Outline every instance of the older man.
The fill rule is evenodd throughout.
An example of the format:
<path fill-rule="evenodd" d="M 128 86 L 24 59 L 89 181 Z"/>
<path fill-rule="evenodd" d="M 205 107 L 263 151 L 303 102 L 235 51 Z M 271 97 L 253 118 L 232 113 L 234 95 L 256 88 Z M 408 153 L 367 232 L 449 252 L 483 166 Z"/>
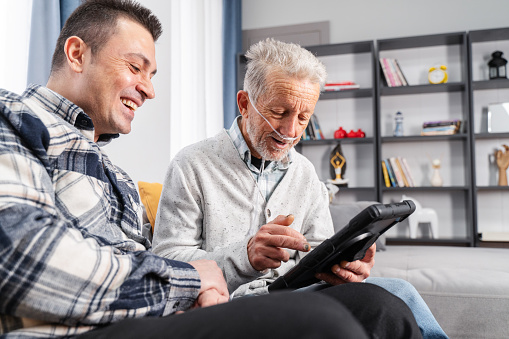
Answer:
<path fill-rule="evenodd" d="M 293 149 L 313 114 L 326 74 L 323 64 L 308 51 L 295 44 L 288 44 L 269 39 L 251 46 L 247 54 L 248 64 L 243 90 L 238 92 L 237 101 L 241 116 L 234 121 L 232 127 L 211 138 L 185 148 L 172 160 L 165 181 L 156 220 L 153 247 L 155 253 L 168 258 L 189 261 L 205 258 L 215 260 L 224 272 L 230 293 L 234 296 L 266 294 L 268 283 L 289 270 L 311 249 L 330 236 L 333 232 L 326 188 L 319 180 L 311 163 Z M 330 273 L 323 274 L 318 277 L 335 286 L 324 289 L 320 292 L 331 295 L 350 309 L 370 335 L 395 338 L 413 335 L 420 337 L 420 333 L 404 334 L 399 326 L 387 325 L 397 323 L 379 314 L 393 314 L 397 317 L 404 315 L 408 310 L 399 308 L 401 300 L 381 289 L 369 292 L 371 296 L 367 302 L 359 303 L 354 307 L 347 301 L 365 294 L 364 288 L 376 287 L 369 284 L 342 284 L 346 282 L 360 282 L 367 278 L 374 262 L 375 246 L 368 250 L 364 259 L 350 263 L 338 263 Z M 364 311 L 379 309 L 368 317 Z"/>
<path fill-rule="evenodd" d="M 185 263 L 159 257 L 148 251 L 150 242 L 141 235 L 141 208 L 135 187 L 127 174 L 112 164 L 100 146 L 122 133 L 129 133 L 136 110 L 155 95 L 151 80 L 156 71 L 155 42 L 161 33 L 160 22 L 149 10 L 130 0 L 87 0 L 69 17 L 58 40 L 53 59 L 50 78 L 46 87 L 31 85 L 21 96 L 0 89 L 0 337 L 5 338 L 45 338 L 81 336 L 85 338 L 254 338 L 309 337 L 332 338 L 339 336 L 367 338 L 365 331 L 347 309 L 330 297 L 324 296 L 283 294 L 228 303 L 228 291 L 221 271 L 213 261 L 201 260 Z M 339 307 L 349 326 L 342 326 L 328 311 Z M 286 312 L 295 309 L 300 310 L 296 323 L 286 323 Z"/>

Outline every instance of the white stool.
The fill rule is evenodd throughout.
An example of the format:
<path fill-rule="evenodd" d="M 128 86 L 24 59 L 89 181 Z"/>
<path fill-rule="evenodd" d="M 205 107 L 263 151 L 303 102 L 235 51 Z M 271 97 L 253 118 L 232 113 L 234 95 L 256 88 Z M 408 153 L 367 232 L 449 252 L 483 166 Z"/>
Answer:
<path fill-rule="evenodd" d="M 438 238 L 438 218 L 437 214 L 435 210 L 430 208 L 423 208 L 419 202 L 413 198 L 405 195 L 403 195 L 401 200 L 412 200 L 416 207 L 415 211 L 408 217 L 410 233 L 410 238 L 415 239 L 417 236 L 417 229 L 419 225 L 425 223 L 429 224 L 432 238 Z"/>

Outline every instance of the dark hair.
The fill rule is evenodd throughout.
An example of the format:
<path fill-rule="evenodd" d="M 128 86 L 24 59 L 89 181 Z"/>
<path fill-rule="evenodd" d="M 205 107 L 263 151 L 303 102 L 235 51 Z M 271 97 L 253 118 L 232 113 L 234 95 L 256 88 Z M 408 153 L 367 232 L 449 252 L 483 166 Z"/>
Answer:
<path fill-rule="evenodd" d="M 67 39 L 72 36 L 77 36 L 83 40 L 91 49 L 92 54 L 96 54 L 107 42 L 114 33 L 116 28 L 117 20 L 121 17 L 129 19 L 139 23 L 150 32 L 155 42 L 162 33 L 162 26 L 159 20 L 151 11 L 132 0 L 83 0 L 81 4 L 69 17 L 66 21 L 57 41 L 56 47 L 53 55 L 51 67 L 51 73 L 59 70 L 63 65 L 65 61 L 64 45 Z"/>

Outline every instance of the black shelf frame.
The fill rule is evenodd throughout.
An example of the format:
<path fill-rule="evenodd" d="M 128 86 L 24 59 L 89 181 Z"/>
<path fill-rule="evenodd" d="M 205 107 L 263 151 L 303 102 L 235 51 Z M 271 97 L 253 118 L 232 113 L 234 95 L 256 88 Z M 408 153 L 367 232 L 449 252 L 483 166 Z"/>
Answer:
<path fill-rule="evenodd" d="M 430 94 L 437 93 L 462 93 L 462 132 L 458 134 L 439 136 L 405 136 L 401 137 L 381 136 L 381 131 L 377 141 L 378 149 L 377 153 L 381 155 L 383 144 L 407 142 L 461 142 L 463 146 L 463 157 L 465 173 L 465 185 L 449 187 L 385 187 L 382 171 L 379 166 L 377 182 L 379 189 L 378 201 L 383 201 L 383 193 L 398 192 L 458 192 L 464 195 L 465 201 L 465 214 L 467 235 L 465 240 L 460 238 L 460 242 L 473 246 L 477 231 L 476 227 L 473 221 L 473 192 L 471 182 L 473 174 L 471 170 L 472 158 L 471 126 L 470 93 L 469 53 L 467 36 L 466 32 L 451 33 L 389 39 L 377 40 L 377 56 L 376 60 L 377 70 L 377 85 L 378 89 L 377 102 L 378 111 L 377 118 L 377 126 L 382 126 L 381 115 L 381 98 L 385 96 Z M 461 75 L 462 82 L 438 84 L 425 84 L 395 87 L 383 86 L 383 73 L 379 63 L 380 52 L 392 50 L 403 50 L 439 46 L 459 45 L 460 51 Z M 436 239 L 429 239 L 433 244 Z"/>
<path fill-rule="evenodd" d="M 374 41 L 361 41 L 357 42 L 325 45 L 309 46 L 305 48 L 318 57 L 349 54 L 370 54 L 372 78 L 372 87 L 338 91 L 322 92 L 320 96 L 319 100 L 336 100 L 358 98 L 371 98 L 372 102 L 372 116 L 374 136 L 363 138 L 321 139 L 323 140 L 303 140 L 299 142 L 297 150 L 301 151 L 303 146 L 317 145 L 340 144 L 372 144 L 375 159 L 373 163 L 373 170 L 372 168 L 374 187 L 339 187 L 342 192 L 357 192 L 372 193 L 372 200 L 376 200 L 379 194 L 377 182 L 376 178 L 379 159 L 378 149 L 376 144 L 377 140 L 377 134 L 378 129 L 376 123 L 377 106 L 376 93 L 376 78 L 375 74 L 376 70 L 375 59 L 375 45 Z"/>
<path fill-rule="evenodd" d="M 467 47 L 468 45 L 469 83 L 469 116 L 472 123 L 470 130 L 471 135 L 470 140 L 472 152 L 472 176 L 471 180 L 472 192 L 473 243 L 473 246 L 481 246 L 483 243 L 479 236 L 479 217 L 477 199 L 477 192 L 493 192 L 508 191 L 509 187 L 491 186 L 477 186 L 476 177 L 476 159 L 475 148 L 476 140 L 488 140 L 502 138 L 509 138 L 509 133 L 475 133 L 473 124 L 474 120 L 474 91 L 495 90 L 509 88 L 509 79 L 477 80 L 473 82 L 473 47 L 474 43 L 491 42 L 509 40 L 509 27 L 507 28 L 499 28 L 470 31 L 468 34 Z"/>

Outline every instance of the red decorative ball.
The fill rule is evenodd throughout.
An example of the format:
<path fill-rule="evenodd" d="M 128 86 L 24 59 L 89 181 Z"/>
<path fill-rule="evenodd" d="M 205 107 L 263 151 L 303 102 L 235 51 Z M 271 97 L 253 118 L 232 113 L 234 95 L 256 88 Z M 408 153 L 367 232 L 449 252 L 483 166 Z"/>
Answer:
<path fill-rule="evenodd" d="M 362 138 L 366 137 L 365 136 L 365 132 L 360 129 L 358 129 L 357 133 L 356 131 L 357 137 Z"/>

